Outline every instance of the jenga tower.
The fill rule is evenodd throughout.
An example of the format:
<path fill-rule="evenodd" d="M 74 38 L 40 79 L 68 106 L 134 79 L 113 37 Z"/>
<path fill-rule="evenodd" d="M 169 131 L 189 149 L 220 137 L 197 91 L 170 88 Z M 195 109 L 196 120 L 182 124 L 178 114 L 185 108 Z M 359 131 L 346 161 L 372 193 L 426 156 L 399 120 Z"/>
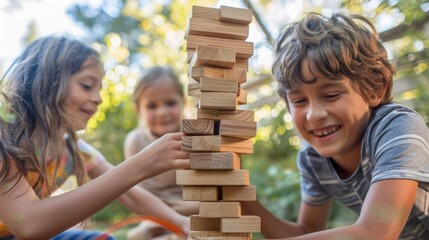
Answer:
<path fill-rule="evenodd" d="M 253 152 L 253 143 L 251 139 L 256 135 L 256 124 L 253 111 L 243 110 L 238 110 L 238 105 L 246 104 L 246 92 L 239 87 L 246 81 L 248 60 L 253 54 L 253 43 L 244 41 L 248 35 L 252 14 L 251 10 L 224 6 L 219 9 L 197 6 L 193 6 L 187 34 L 187 44 L 190 81 L 188 87 L 188 94 L 199 99 L 197 114 L 197 119 L 185 119 L 182 123 L 182 131 L 187 135 L 182 138 L 182 151 L 190 152 L 190 170 L 177 170 L 177 185 L 184 185 L 183 192 L 183 200 L 200 201 L 199 215 L 191 216 L 191 229 L 188 239 L 252 239 L 252 232 L 260 232 L 261 221 L 258 216 L 241 216 L 241 201 L 256 201 L 256 188 L 250 184 L 248 171 L 241 168 L 241 154 L 249 154 Z"/>

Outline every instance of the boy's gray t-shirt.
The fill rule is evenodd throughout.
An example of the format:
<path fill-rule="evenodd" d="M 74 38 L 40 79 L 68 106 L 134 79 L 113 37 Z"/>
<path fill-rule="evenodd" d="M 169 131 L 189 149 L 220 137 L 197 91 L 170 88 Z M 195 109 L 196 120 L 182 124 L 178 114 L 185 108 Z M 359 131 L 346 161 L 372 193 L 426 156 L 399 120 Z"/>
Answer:
<path fill-rule="evenodd" d="M 299 152 L 297 161 L 299 170 L 301 174 L 301 191 L 303 202 L 312 205 L 317 205 L 327 202 L 331 197 L 336 199 L 359 214 L 366 195 L 372 183 L 387 179 L 410 179 L 418 181 L 418 189 L 415 202 L 404 229 L 401 234 L 400 239 L 429 239 L 429 131 L 422 117 L 413 110 L 399 104 L 391 103 L 374 109 L 366 131 L 364 135 L 361 150 L 361 162 L 357 170 L 347 179 L 339 179 L 330 158 L 321 157 L 311 146 L 306 146 Z"/>

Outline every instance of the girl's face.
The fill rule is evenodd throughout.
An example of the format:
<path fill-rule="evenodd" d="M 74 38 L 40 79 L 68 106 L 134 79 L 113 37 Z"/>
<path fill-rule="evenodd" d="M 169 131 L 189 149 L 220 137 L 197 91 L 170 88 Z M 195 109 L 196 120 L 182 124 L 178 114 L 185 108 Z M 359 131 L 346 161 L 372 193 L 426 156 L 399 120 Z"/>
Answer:
<path fill-rule="evenodd" d="M 153 134 L 159 137 L 167 133 L 179 131 L 183 101 L 177 89 L 170 79 L 166 78 L 151 84 L 144 89 L 139 99 L 138 110 L 139 119 L 144 122 L 146 126 L 150 129 Z"/>
<path fill-rule="evenodd" d="M 97 110 L 98 105 L 102 102 L 99 92 L 102 85 L 102 79 L 104 75 L 104 70 L 98 61 L 92 58 L 88 58 L 83 62 L 79 71 L 71 76 L 68 85 L 66 96 L 62 106 L 67 115 L 71 117 L 76 131 L 79 130 L 84 129 L 88 121 L 94 114 Z"/>

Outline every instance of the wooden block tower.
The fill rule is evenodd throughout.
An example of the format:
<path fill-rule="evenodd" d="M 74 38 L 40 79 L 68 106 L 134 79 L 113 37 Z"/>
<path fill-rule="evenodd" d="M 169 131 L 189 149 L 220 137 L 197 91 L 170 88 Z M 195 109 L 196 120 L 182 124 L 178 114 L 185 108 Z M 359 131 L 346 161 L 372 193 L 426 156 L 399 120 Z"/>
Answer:
<path fill-rule="evenodd" d="M 191 216 L 191 229 L 188 239 L 252 239 L 252 232 L 260 232 L 261 222 L 259 216 L 242 216 L 240 202 L 256 200 L 256 188 L 250 184 L 248 171 L 241 168 L 241 154 L 249 154 L 253 152 L 253 143 L 251 138 L 256 135 L 256 124 L 253 111 L 239 110 L 237 105 L 246 104 L 246 91 L 239 88 L 246 80 L 248 64 L 248 60 L 253 54 L 253 43 L 244 41 L 248 36 L 252 14 L 252 10 L 222 6 L 218 9 L 198 6 L 193 6 L 192 12 L 186 37 L 187 43 L 190 82 L 188 86 L 188 95 L 198 98 L 197 119 L 185 119 L 182 123 L 182 131 L 186 134 L 182 139 L 182 151 L 190 152 L 190 170 L 177 170 L 177 185 L 184 185 L 183 192 L 183 200 L 200 201 L 199 215 Z"/>

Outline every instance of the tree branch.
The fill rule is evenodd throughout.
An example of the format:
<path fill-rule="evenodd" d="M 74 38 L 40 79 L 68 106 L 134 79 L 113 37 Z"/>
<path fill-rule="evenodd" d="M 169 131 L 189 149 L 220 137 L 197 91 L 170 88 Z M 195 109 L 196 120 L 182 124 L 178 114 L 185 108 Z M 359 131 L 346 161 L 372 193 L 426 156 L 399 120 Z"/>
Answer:
<path fill-rule="evenodd" d="M 243 0 L 243 2 L 246 6 L 247 8 L 252 10 L 253 12 L 253 16 L 254 16 L 256 21 L 261 29 L 265 35 L 268 42 L 273 49 L 275 48 L 275 43 L 273 38 L 270 32 L 264 23 L 261 16 L 256 10 L 250 0 Z"/>

